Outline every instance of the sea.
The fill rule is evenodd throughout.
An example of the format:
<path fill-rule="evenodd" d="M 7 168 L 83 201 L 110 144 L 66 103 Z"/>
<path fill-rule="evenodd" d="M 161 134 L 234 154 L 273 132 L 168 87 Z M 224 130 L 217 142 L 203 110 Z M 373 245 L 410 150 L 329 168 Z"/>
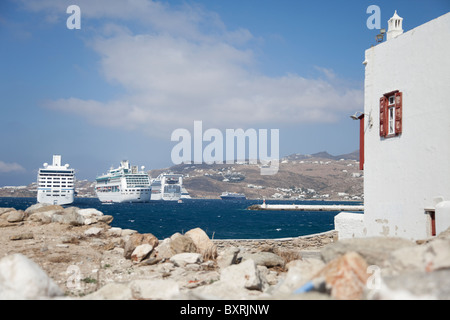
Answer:
<path fill-rule="evenodd" d="M 184 233 L 194 228 L 198 227 L 204 230 L 211 239 L 271 239 L 295 237 L 319 233 L 334 230 L 334 217 L 340 212 L 313 211 L 272 211 L 268 210 L 260 211 L 246 209 L 253 204 L 261 204 L 262 200 L 232 200 L 210 199 L 183 199 L 182 204 L 175 201 L 154 201 L 147 203 L 136 203 L 102 204 L 98 199 L 90 198 L 77 198 L 71 206 L 82 208 L 94 208 L 114 218 L 110 226 L 136 230 L 141 233 L 151 233 L 159 239 L 166 238 L 177 232 Z M 36 198 L 15 198 L 5 197 L 0 199 L 0 207 L 12 207 L 23 210 L 36 203 Z M 301 204 L 308 205 L 315 204 L 319 205 L 346 204 L 359 205 L 363 203 L 340 201 L 303 201 L 281 200 L 266 200 L 266 204 Z"/>

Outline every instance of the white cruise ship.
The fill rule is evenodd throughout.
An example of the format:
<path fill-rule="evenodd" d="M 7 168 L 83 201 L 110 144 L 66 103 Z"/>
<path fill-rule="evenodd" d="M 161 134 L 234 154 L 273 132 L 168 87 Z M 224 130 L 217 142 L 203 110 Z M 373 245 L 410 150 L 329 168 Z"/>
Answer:
<path fill-rule="evenodd" d="M 182 183 L 183 179 L 183 175 L 179 174 L 167 173 L 163 173 L 156 178 L 152 180 L 151 184 L 152 190 L 151 200 L 177 201 L 181 199 L 183 191 Z M 190 198 L 188 194 L 183 196 L 183 198 Z"/>
<path fill-rule="evenodd" d="M 150 202 L 151 192 L 150 180 L 148 174 L 143 171 L 145 167 L 141 167 L 141 171 L 139 171 L 137 166 L 130 166 L 129 161 L 123 160 L 118 168 L 111 168 L 107 173 L 96 178 L 96 183 L 95 190 L 100 202 L 107 203 L 138 202 Z"/>
<path fill-rule="evenodd" d="M 61 155 L 53 155 L 53 164 L 44 163 L 43 168 L 39 168 L 37 180 L 38 185 L 37 194 L 37 203 L 44 203 L 62 205 L 71 204 L 74 200 L 74 196 L 75 170 L 69 168 L 69 164 L 61 165 Z"/>

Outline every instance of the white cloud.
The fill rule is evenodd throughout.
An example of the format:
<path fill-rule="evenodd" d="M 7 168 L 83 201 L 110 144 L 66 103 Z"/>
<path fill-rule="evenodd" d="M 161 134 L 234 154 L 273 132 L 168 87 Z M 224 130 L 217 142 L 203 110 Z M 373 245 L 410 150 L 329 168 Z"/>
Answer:
<path fill-rule="evenodd" d="M 194 120 L 202 120 L 209 127 L 248 127 L 302 123 L 309 122 L 319 123 L 336 121 L 342 112 L 359 109 L 363 100 L 362 90 L 342 85 L 337 75 L 332 70 L 317 66 L 316 69 L 325 74 L 325 78 L 309 79 L 295 73 L 271 78 L 257 71 L 257 62 L 251 47 L 254 37 L 247 29 L 229 31 L 217 15 L 198 6 L 185 4 L 176 8 L 163 3 L 144 0 L 126 1 L 96 1 L 79 1 L 83 18 L 102 19 L 103 29 L 89 41 L 89 45 L 101 58 L 101 70 L 107 81 L 124 86 L 126 94 L 116 100 L 106 101 L 83 100 L 75 97 L 48 102 L 46 106 L 52 109 L 79 115 L 96 124 L 143 131 L 150 135 L 166 134 L 180 127 L 191 127 Z M 51 11 L 53 0 L 46 0 L 33 5 L 31 9 Z M 128 22 L 139 23 L 147 31 L 138 33 L 128 28 Z"/>
<path fill-rule="evenodd" d="M 0 162 L 0 173 L 4 173 L 19 172 L 25 172 L 26 170 L 20 165 L 16 163 L 8 163 L 1 161 Z"/>

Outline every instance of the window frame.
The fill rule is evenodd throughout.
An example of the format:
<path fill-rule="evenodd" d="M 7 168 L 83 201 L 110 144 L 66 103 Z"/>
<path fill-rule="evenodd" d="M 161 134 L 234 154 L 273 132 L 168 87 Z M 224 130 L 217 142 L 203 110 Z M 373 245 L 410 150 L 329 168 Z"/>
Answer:
<path fill-rule="evenodd" d="M 402 94 L 399 90 L 395 90 L 384 94 L 380 99 L 380 128 L 379 133 L 381 138 L 388 138 L 398 136 L 402 133 L 402 107 L 403 99 Z"/>

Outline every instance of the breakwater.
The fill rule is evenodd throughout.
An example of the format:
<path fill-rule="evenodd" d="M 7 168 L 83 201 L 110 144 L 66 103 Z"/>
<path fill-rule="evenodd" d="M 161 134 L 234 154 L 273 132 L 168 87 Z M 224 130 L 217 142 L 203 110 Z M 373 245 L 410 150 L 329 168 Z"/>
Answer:
<path fill-rule="evenodd" d="M 311 205 L 291 204 L 266 204 L 264 203 L 260 205 L 258 204 L 251 205 L 246 209 L 251 210 L 282 210 L 305 211 L 364 211 L 364 205 L 345 205 L 341 204 L 337 205 L 333 204 L 334 205 L 329 205 L 315 204 Z"/>

